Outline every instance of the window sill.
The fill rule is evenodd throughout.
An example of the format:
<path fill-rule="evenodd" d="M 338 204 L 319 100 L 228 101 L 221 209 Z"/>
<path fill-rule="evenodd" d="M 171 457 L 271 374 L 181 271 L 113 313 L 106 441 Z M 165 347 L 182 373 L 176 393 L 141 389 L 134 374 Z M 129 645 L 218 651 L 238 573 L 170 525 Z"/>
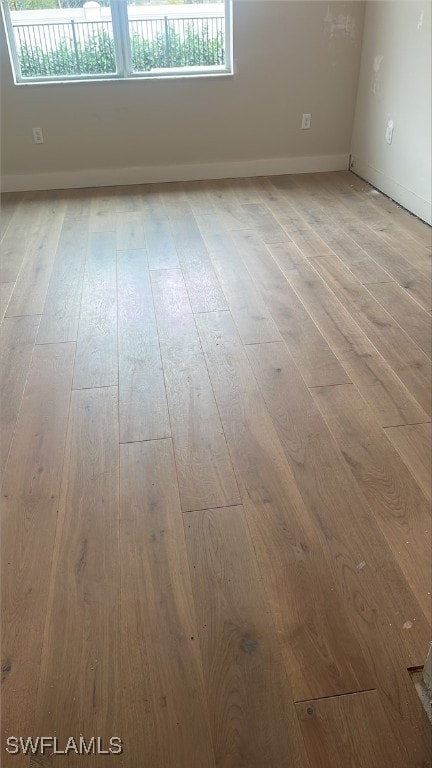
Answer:
<path fill-rule="evenodd" d="M 158 82 L 183 80 L 184 81 L 202 79 L 229 79 L 234 77 L 234 71 L 215 71 L 196 72 L 185 74 L 178 72 L 167 74 L 140 74 L 132 77 L 108 76 L 104 77 L 96 76 L 88 76 L 80 78 L 52 78 L 14 81 L 14 84 L 19 87 L 26 86 L 33 86 L 60 85 L 71 84 L 76 85 L 109 83 L 107 84 L 119 83 Z"/>

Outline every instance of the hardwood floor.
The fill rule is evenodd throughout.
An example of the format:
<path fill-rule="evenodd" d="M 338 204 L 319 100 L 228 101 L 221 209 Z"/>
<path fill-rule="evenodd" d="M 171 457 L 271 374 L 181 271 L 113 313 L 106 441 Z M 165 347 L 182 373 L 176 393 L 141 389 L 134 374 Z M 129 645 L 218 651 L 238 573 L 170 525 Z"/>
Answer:
<path fill-rule="evenodd" d="M 0 305 L 2 529 L 1 546 L 2 643 L 2 765 L 74 767 L 88 764 L 66 741 L 100 737 L 105 751 L 112 736 L 123 740 L 122 754 L 90 754 L 86 761 L 95 767 L 162 768 L 431 768 L 431 730 L 408 670 L 423 665 L 431 634 L 431 313 L 431 229 L 349 172 L 4 195 L 1 225 Z M 7 753 L 8 737 L 56 736 L 59 741 L 32 755 Z"/>

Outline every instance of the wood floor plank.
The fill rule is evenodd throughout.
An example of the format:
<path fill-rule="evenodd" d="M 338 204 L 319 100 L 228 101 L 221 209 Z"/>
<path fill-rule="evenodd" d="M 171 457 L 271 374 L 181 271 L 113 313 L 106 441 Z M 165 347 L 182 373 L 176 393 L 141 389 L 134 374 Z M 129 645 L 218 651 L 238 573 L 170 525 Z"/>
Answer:
<path fill-rule="evenodd" d="M 130 211 L 126 212 L 117 213 L 116 220 L 116 246 L 118 250 L 122 250 L 141 249 L 145 247 L 145 237 L 143 216 L 141 211 Z"/>
<path fill-rule="evenodd" d="M 254 227 L 254 222 L 252 214 L 247 210 L 246 205 L 255 205 L 260 204 L 260 211 L 264 213 L 266 209 L 264 201 L 259 197 L 260 191 L 256 188 L 257 196 L 253 193 L 253 197 L 249 199 L 249 202 L 240 202 L 233 185 L 233 180 L 225 179 L 216 179 L 208 182 L 207 193 L 214 207 L 214 212 L 222 219 L 225 228 L 229 231 Z M 249 189 L 251 191 L 253 186 L 251 181 Z"/>
<path fill-rule="evenodd" d="M 65 221 L 61 232 L 51 277 L 43 309 L 37 340 L 37 344 L 73 341 L 77 340 L 83 278 L 88 246 L 88 217 L 82 216 L 78 218 L 71 218 Z"/>
<path fill-rule="evenodd" d="M 289 284 L 267 248 L 253 231 L 240 231 L 232 234 L 235 243 L 277 326 L 280 333 L 290 350 L 308 386 L 315 386 L 324 381 L 329 385 L 351 381 L 349 377 L 324 338 L 322 334 Z M 295 246 L 283 246 L 291 251 Z"/>
<path fill-rule="evenodd" d="M 117 335 L 117 301 L 115 233 L 90 233 L 89 246 L 84 276 L 73 387 L 77 389 L 118 385 Z"/>
<path fill-rule="evenodd" d="M 314 267 L 373 344 L 427 414 L 431 414 L 431 393 L 430 389 L 431 377 L 430 360 L 410 339 L 407 335 L 375 298 L 371 296 L 370 292 L 350 275 L 349 271 L 334 257 L 326 257 L 314 260 Z"/>
<path fill-rule="evenodd" d="M 135 184 L 133 185 L 120 185 L 113 187 L 113 192 L 115 199 L 117 213 L 121 214 L 125 214 L 142 212 L 147 189 L 145 184 Z"/>
<path fill-rule="evenodd" d="M 180 268 L 180 264 L 176 247 L 168 218 L 163 207 L 156 205 L 150 213 L 146 213 L 144 220 L 146 246 L 148 257 L 148 263 L 151 270 Z"/>
<path fill-rule="evenodd" d="M 32 192 L 6 197 L 1 224 L 0 298 L 5 312 L 0 339 L 1 463 L 5 468 L 2 556 L 4 692 L 2 734 L 56 734 L 60 745 L 70 736 L 121 737 L 124 753 L 109 756 L 114 768 L 311 768 L 330 765 L 357 768 L 432 768 L 430 734 L 408 669 L 423 665 L 430 639 L 430 416 L 426 413 L 430 359 L 430 229 L 350 172 Z M 75 768 L 75 755 L 10 757 L 4 768 L 55 762 L 56 768 Z M 93 768 L 107 768 L 106 754 L 87 756 Z"/>
<path fill-rule="evenodd" d="M 122 580 L 121 594 L 122 628 L 122 727 L 126 744 L 125 751 L 130 766 L 153 765 L 159 768 L 214 768 L 213 750 L 205 696 L 199 641 L 195 617 L 175 465 L 171 440 L 159 440 L 121 446 L 121 498 L 120 537 Z"/>
<path fill-rule="evenodd" d="M 387 282 L 367 286 L 368 290 L 374 297 L 386 310 L 407 334 L 420 348 L 430 359 L 431 356 L 431 319 L 427 312 L 420 307 L 415 301 L 411 299 L 407 292 L 394 282 Z"/>
<path fill-rule="evenodd" d="M 307 701 L 295 704 L 305 742 L 312 765 L 321 768 L 401 768 L 414 767 L 413 755 L 401 748 L 399 743 L 392 738 L 386 713 L 377 691 L 368 691 L 346 696 L 332 697 L 315 701 Z M 419 717 L 424 717 L 419 709 Z"/>
<path fill-rule="evenodd" d="M 2 322 L 13 290 L 15 282 L 7 282 L 3 283 L 0 283 L 0 323 Z"/>
<path fill-rule="evenodd" d="M 168 208 L 169 217 L 181 266 L 193 312 L 204 312 L 227 308 L 227 303 L 218 280 L 212 263 L 194 217 L 182 203 L 169 203 Z"/>
<path fill-rule="evenodd" d="M 209 181 L 194 181 L 192 182 L 184 182 L 183 187 L 187 201 L 194 215 L 198 215 L 214 213 L 215 209 L 211 197 L 208 193 L 209 188 L 213 182 Z"/>
<path fill-rule="evenodd" d="M 241 338 L 244 344 L 253 343 L 261 343 L 282 339 L 278 329 L 269 311 L 243 261 L 229 233 L 225 228 L 222 219 L 217 215 L 206 215 L 198 218 L 198 223 L 208 249 L 230 310 L 238 329 Z"/>
<path fill-rule="evenodd" d="M 286 200 L 282 201 L 269 203 L 269 208 L 271 212 L 283 227 L 287 233 L 305 257 L 312 257 L 320 255 L 331 254 L 331 250 L 317 233 L 306 222 Z"/>
<path fill-rule="evenodd" d="M 355 242 L 375 261 L 387 272 L 426 310 L 431 309 L 431 291 L 430 278 L 422 271 L 410 264 L 398 250 L 384 242 L 379 236 L 362 221 L 356 217 L 335 197 L 334 193 L 329 192 L 325 203 L 325 210 L 337 218 L 340 225 Z"/>
<path fill-rule="evenodd" d="M 348 605 L 354 607 L 359 596 L 378 621 L 371 636 L 372 620 L 366 622 L 355 610 L 352 619 L 370 652 L 376 642 L 376 632 L 380 624 L 392 623 L 394 615 L 400 615 L 401 620 L 393 626 L 391 637 L 387 638 L 385 656 L 395 646 L 406 668 L 421 662 L 429 625 L 421 617 L 420 604 L 430 620 L 430 577 L 431 561 L 428 534 L 430 527 L 426 502 L 414 484 L 405 489 L 392 478 L 395 488 L 389 487 L 391 481 L 386 477 L 382 487 L 377 483 L 370 489 L 369 474 L 374 472 L 372 459 L 354 474 L 360 484 L 353 483 L 351 473 L 311 395 L 297 371 L 284 344 L 274 343 L 263 345 L 250 345 L 246 351 L 304 502 L 316 518 L 323 535 L 323 546 L 328 547 L 336 577 L 340 582 L 343 594 L 352 594 Z M 357 393 L 353 384 L 312 389 L 312 393 L 325 391 L 330 399 L 337 400 L 340 391 L 346 393 L 346 408 Z M 371 419 L 370 432 L 359 429 L 358 438 L 366 442 L 368 433 L 374 438 L 374 425 Z M 414 633 L 407 633 L 403 625 L 415 616 L 417 622 Z M 348 445 L 340 440 L 340 446 L 351 466 Z M 356 443 L 357 452 L 352 457 L 352 463 L 361 462 L 361 450 Z M 379 446 L 376 450 L 377 467 L 376 474 L 380 479 Z M 384 433 L 377 427 L 377 433 L 387 443 Z M 408 589 L 401 570 L 413 589 Z M 410 534 L 410 548 L 405 545 Z M 391 473 L 391 462 L 386 472 Z"/>
<path fill-rule="evenodd" d="M 89 230 L 91 233 L 104 232 L 113 232 L 116 230 L 117 214 L 117 208 L 116 199 L 112 188 L 101 187 L 92 190 L 90 209 L 90 215 Z"/>
<path fill-rule="evenodd" d="M 371 198 L 367 198 L 364 194 L 359 194 L 353 186 L 347 187 L 346 179 L 338 174 L 325 173 L 321 177 L 327 189 L 331 191 L 335 190 L 341 197 L 338 197 L 345 207 L 361 220 L 365 222 L 383 241 L 396 250 L 412 265 L 416 266 L 423 275 L 430 280 L 431 256 L 431 243 L 421 244 L 403 227 L 399 227 L 396 221 L 377 209 L 373 204 Z"/>
<path fill-rule="evenodd" d="M 176 461 L 179 479 L 180 494 L 183 511 L 236 505 L 241 502 L 224 435 L 182 274 L 179 270 L 152 271 L 152 284 L 167 394 Z"/>
<path fill-rule="evenodd" d="M 68 222 L 72 219 L 80 219 L 89 223 L 92 202 L 95 192 L 94 188 L 67 189 L 56 192 L 60 194 L 66 205 L 65 210 L 64 221 Z"/>
<path fill-rule="evenodd" d="M 393 553 L 394 560 L 398 563 L 419 603 L 430 620 L 431 604 L 431 521 L 429 504 L 404 464 L 353 385 L 343 385 L 338 387 L 316 388 L 311 391 L 333 434 L 351 471 L 367 500 L 375 521 L 379 526 Z"/>
<path fill-rule="evenodd" d="M 270 210 L 268 204 L 264 205 L 261 203 L 250 203 L 242 205 L 242 207 L 250 217 L 251 225 L 255 230 L 264 243 L 269 243 L 288 242 L 290 238 Z"/>
<path fill-rule="evenodd" d="M 16 192 L 14 193 L 2 193 L 0 197 L 0 241 L 2 240 L 11 221 L 23 197 L 23 192 Z"/>
<path fill-rule="evenodd" d="M 430 247 L 432 242 L 431 233 L 431 227 L 423 221 L 393 200 L 364 180 L 353 172 L 338 172 L 345 182 L 349 184 L 361 197 L 365 197 L 375 209 L 385 216 L 387 220 L 397 222 L 398 227 L 402 228 L 418 241 Z"/>
<path fill-rule="evenodd" d="M 38 672 L 42 647 L 53 550 L 66 436 L 75 344 L 36 346 L 4 478 L 2 493 L 2 579 L 2 737 L 17 734 L 35 735 L 35 719 Z M 10 764 L 21 763 L 18 756 L 10 759 Z"/>
<path fill-rule="evenodd" d="M 431 424 L 427 423 L 388 428 L 384 431 L 398 452 L 421 488 L 426 497 L 431 501 L 431 463 L 432 443 Z"/>
<path fill-rule="evenodd" d="M 2 475 L 7 459 L 15 425 L 19 410 L 40 320 L 40 316 L 28 316 L 24 317 L 13 317 L 4 319 L 0 329 L 0 389 L 1 397 L 0 420 L 0 475 Z"/>
<path fill-rule="evenodd" d="M 216 765 L 231 768 L 307 768 L 308 762 L 299 731 L 293 700 L 261 585 L 252 546 L 242 506 L 208 511 L 189 512 L 184 515 L 184 522 L 207 695 Z"/>
<path fill-rule="evenodd" d="M 13 292 L 6 311 L 6 316 L 14 316 L 42 314 L 60 235 L 65 211 L 65 203 L 60 198 L 44 208 L 42 217 L 33 237 L 30 242 L 22 263 L 22 267 L 17 278 Z"/>
<path fill-rule="evenodd" d="M 44 207 L 49 205 L 49 193 L 25 193 L 5 233 L 0 245 L 1 260 L 0 265 L 0 282 L 7 282 L 16 281 L 28 249 L 33 240 L 44 217 Z"/>
<path fill-rule="evenodd" d="M 251 359 L 255 358 L 254 372 L 259 382 L 290 462 L 298 487 L 307 506 L 320 518 L 325 540 L 322 547 L 330 546 L 334 569 L 339 570 L 339 577 L 348 600 L 349 614 L 357 629 L 357 635 L 364 654 L 377 677 L 377 686 L 386 697 L 390 726 L 396 739 L 403 746 L 416 724 L 415 706 L 409 696 L 409 681 L 400 679 L 402 671 L 421 662 L 427 642 L 429 627 L 413 594 L 407 587 L 394 556 L 387 547 L 364 501 L 342 466 L 342 456 L 338 456 L 334 446 L 310 402 L 310 398 L 282 344 L 250 345 L 246 350 Z M 408 636 L 413 627 L 418 637 Z M 404 623 L 398 617 L 411 617 Z M 327 387 L 335 391 L 346 387 Z M 362 559 L 357 563 L 360 551 Z"/>
<path fill-rule="evenodd" d="M 171 435 L 165 388 L 146 252 L 142 250 L 119 251 L 117 255 L 118 302 L 119 409 L 120 442 L 129 442 L 166 437 Z"/>
<path fill-rule="evenodd" d="M 53 557 L 47 615 L 41 659 L 34 731 L 38 734 L 55 734 L 64 745 L 71 734 L 99 735 L 106 746 L 112 735 L 121 735 L 119 706 L 120 686 L 120 587 L 118 478 L 119 472 L 119 453 L 117 419 L 117 388 L 104 388 L 73 391 L 72 395 L 56 538 Z M 106 763 L 106 755 L 92 756 L 92 765 L 102 768 Z"/>
<path fill-rule="evenodd" d="M 373 687 L 374 676 L 368 669 L 343 605 L 343 601 L 324 555 L 318 528 L 303 502 L 271 420 L 260 394 L 247 358 L 229 313 L 203 313 L 196 318 L 228 443 L 238 477 L 244 508 L 268 603 L 272 614 L 295 699 L 310 698 Z"/>
<path fill-rule="evenodd" d="M 248 178 L 234 178 L 236 179 L 224 180 L 233 192 L 234 196 L 240 204 L 252 204 L 259 201 L 259 195 L 253 183 L 252 179 Z"/>
<path fill-rule="evenodd" d="M 340 259 L 362 283 L 391 281 L 391 276 L 370 257 L 348 234 L 338 227 L 337 220 L 330 218 L 320 205 L 319 188 L 313 181 L 309 179 L 309 173 L 291 177 L 294 188 L 294 194 L 291 187 L 286 193 L 291 205 L 314 231 L 319 232 L 320 236 L 333 253 L 337 255 Z"/>
<path fill-rule="evenodd" d="M 284 254 L 283 269 L 288 281 L 295 291 L 316 323 L 324 337 L 372 410 L 381 426 L 391 426 L 428 421 L 428 415 L 409 392 L 387 362 L 383 358 L 318 274 L 311 264 L 304 259 L 289 262 Z M 278 259 L 280 254 L 274 253 Z"/>

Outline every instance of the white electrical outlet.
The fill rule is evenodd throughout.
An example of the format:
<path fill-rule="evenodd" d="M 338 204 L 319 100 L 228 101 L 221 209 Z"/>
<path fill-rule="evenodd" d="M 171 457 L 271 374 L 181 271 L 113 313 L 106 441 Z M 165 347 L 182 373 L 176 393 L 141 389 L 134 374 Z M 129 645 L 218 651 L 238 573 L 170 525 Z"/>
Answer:
<path fill-rule="evenodd" d="M 304 113 L 302 116 L 302 129 L 309 129 L 311 126 L 311 114 L 309 113 Z"/>
<path fill-rule="evenodd" d="M 394 123 L 393 120 L 389 120 L 387 124 L 385 137 L 386 139 L 387 144 L 391 145 L 392 141 L 394 127 Z"/>
<path fill-rule="evenodd" d="M 42 128 L 38 127 L 34 127 L 33 130 L 33 135 L 34 143 L 37 144 L 43 144 L 44 142 Z"/>

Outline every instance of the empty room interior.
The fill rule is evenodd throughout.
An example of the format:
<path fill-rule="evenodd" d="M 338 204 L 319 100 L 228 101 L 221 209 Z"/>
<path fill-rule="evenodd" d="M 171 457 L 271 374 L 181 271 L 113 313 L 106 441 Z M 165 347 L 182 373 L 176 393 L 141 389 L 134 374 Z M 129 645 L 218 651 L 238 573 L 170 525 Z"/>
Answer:
<path fill-rule="evenodd" d="M 0 285 L 1 573 L 1 767 L 20 768 L 431 768 L 431 1 L 423 0 L 2 0 L 0 19 L 1 169 Z"/>

